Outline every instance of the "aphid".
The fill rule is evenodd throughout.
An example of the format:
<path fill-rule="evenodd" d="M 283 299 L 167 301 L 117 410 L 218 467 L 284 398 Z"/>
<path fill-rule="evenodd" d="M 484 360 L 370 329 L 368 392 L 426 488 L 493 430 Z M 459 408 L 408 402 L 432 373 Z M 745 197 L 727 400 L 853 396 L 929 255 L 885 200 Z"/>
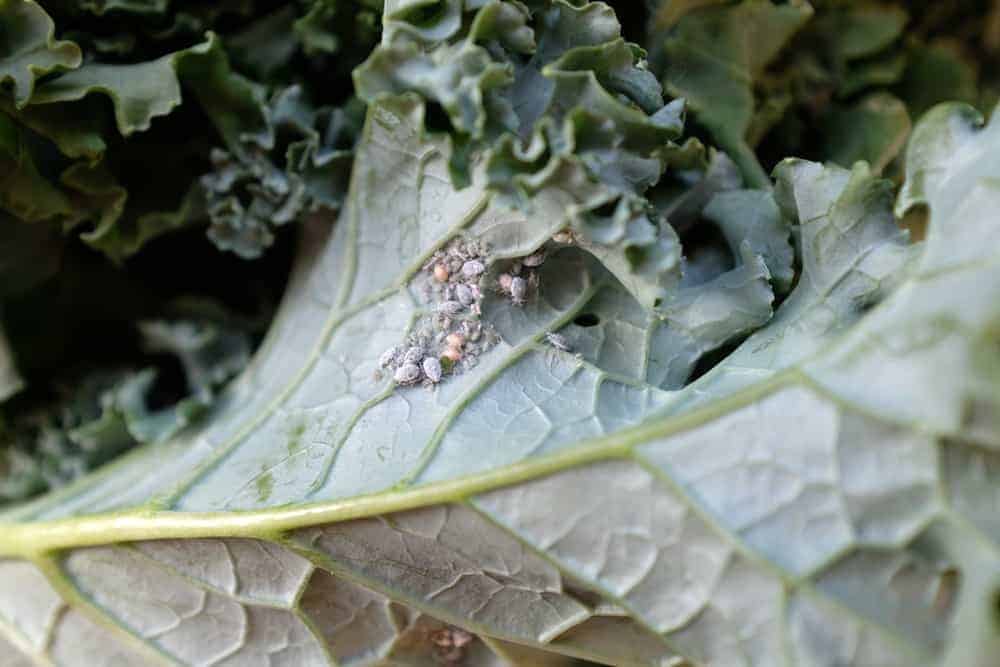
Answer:
<path fill-rule="evenodd" d="M 438 311 L 447 315 L 457 315 L 465 308 L 459 301 L 449 300 L 443 302 L 436 307 Z"/>
<path fill-rule="evenodd" d="M 424 355 L 423 349 L 418 346 L 411 346 L 406 352 L 402 361 L 403 364 L 418 364 Z"/>
<path fill-rule="evenodd" d="M 399 353 L 399 349 L 398 346 L 393 346 L 382 353 L 378 361 L 379 368 L 385 368 L 395 363 L 397 357 Z"/>
<path fill-rule="evenodd" d="M 517 275 L 511 279 L 509 292 L 510 292 L 512 302 L 516 305 L 520 305 L 524 303 L 527 290 L 527 281 Z"/>
<path fill-rule="evenodd" d="M 501 291 L 505 293 L 509 293 L 513 277 L 507 273 L 502 273 L 498 278 L 498 286 Z"/>
<path fill-rule="evenodd" d="M 544 263 L 545 259 L 545 255 L 544 251 L 537 251 L 521 260 L 524 266 L 531 268 L 537 267 Z"/>
<path fill-rule="evenodd" d="M 439 282 L 443 283 L 448 281 L 450 273 L 447 267 L 443 263 L 439 263 L 434 266 L 433 273 L 435 279 Z"/>
<path fill-rule="evenodd" d="M 559 333 L 546 333 L 546 338 L 549 343 L 550 344 L 557 349 L 567 352 L 571 352 L 572 349 L 567 339 Z"/>
<path fill-rule="evenodd" d="M 485 270 L 485 266 L 480 260 L 467 260 L 462 266 L 462 274 L 467 278 L 475 278 L 482 274 Z"/>
<path fill-rule="evenodd" d="M 458 284 L 455 289 L 456 297 L 461 304 L 465 306 L 470 306 L 475 302 L 476 296 L 472 288 L 464 284 Z"/>
<path fill-rule="evenodd" d="M 462 324 L 464 335 L 469 340 L 474 342 L 479 340 L 481 333 L 481 326 L 478 322 L 464 321 Z"/>
<path fill-rule="evenodd" d="M 437 383 L 441 380 L 442 372 L 442 367 L 440 362 L 437 358 L 431 357 L 426 357 L 423 361 L 422 366 L 423 372 L 427 379 L 432 383 Z"/>
<path fill-rule="evenodd" d="M 445 341 L 448 347 L 456 348 L 460 349 L 465 343 L 465 336 L 459 333 L 451 333 L 446 337 Z"/>
<path fill-rule="evenodd" d="M 447 358 L 451 363 L 456 363 L 462 359 L 462 354 L 461 350 L 453 347 L 449 347 L 442 353 L 442 357 Z"/>
<path fill-rule="evenodd" d="M 410 385 L 416 383 L 421 378 L 421 371 L 420 367 L 412 363 L 405 363 L 396 370 L 394 376 L 394 380 L 401 385 Z"/>

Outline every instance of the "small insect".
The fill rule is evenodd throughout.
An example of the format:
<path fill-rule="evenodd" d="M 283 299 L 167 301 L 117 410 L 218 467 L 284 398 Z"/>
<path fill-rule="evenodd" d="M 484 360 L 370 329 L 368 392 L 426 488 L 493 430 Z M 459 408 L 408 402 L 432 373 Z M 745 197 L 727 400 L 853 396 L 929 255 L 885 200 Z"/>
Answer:
<path fill-rule="evenodd" d="M 445 665 L 457 665 L 466 661 L 466 646 L 475 638 L 469 633 L 456 628 L 446 627 L 431 634 L 429 638 L 434 645 L 435 662 Z"/>
<path fill-rule="evenodd" d="M 511 297 L 511 301 L 516 305 L 523 305 L 525 301 L 525 297 L 527 292 L 527 281 L 517 275 L 511 279 L 509 292 Z"/>
<path fill-rule="evenodd" d="M 480 260 L 467 260 L 462 266 L 462 273 L 467 278 L 475 278 L 482 274 L 485 270 L 485 266 Z"/>
<path fill-rule="evenodd" d="M 449 347 L 442 353 L 442 357 L 448 359 L 451 363 L 456 363 L 462 360 L 463 355 L 461 350 L 455 347 Z"/>
<path fill-rule="evenodd" d="M 403 364 L 418 364 L 424 355 L 422 347 L 416 346 L 411 346 L 406 352 L 402 361 Z"/>
<path fill-rule="evenodd" d="M 445 340 L 446 344 L 450 347 L 458 348 L 460 349 L 465 343 L 465 336 L 459 333 L 455 332 L 448 335 Z"/>
<path fill-rule="evenodd" d="M 556 333 L 546 333 L 546 339 L 550 345 L 561 351 L 571 352 L 572 348 L 567 340 L 563 335 Z"/>
<path fill-rule="evenodd" d="M 430 382 L 434 384 L 440 382 L 442 375 L 442 367 L 440 362 L 437 358 L 431 357 L 427 357 L 423 360 L 422 365 L 423 373 Z"/>
<path fill-rule="evenodd" d="M 458 284 L 455 289 L 455 293 L 458 300 L 463 306 L 470 306 L 476 301 L 476 295 L 472 288 L 464 284 Z"/>
<path fill-rule="evenodd" d="M 545 255 L 544 251 L 539 251 L 525 257 L 521 261 L 525 267 L 534 268 L 539 266 L 545 262 Z"/>
<path fill-rule="evenodd" d="M 500 290 L 505 293 L 509 293 L 511 285 L 513 278 L 509 273 L 502 273 L 498 278 L 497 284 Z"/>
<path fill-rule="evenodd" d="M 450 273 L 447 267 L 443 263 L 439 263 L 434 266 L 433 273 L 435 279 L 439 282 L 443 283 L 448 281 Z"/>
<path fill-rule="evenodd" d="M 399 353 L 399 349 L 397 345 L 388 349 L 379 357 L 378 364 L 380 368 L 385 368 L 394 364 Z"/>
<path fill-rule="evenodd" d="M 394 380 L 401 385 L 410 385 L 416 383 L 421 378 L 421 369 L 416 364 L 410 363 L 405 363 L 396 370 L 394 376 Z"/>
<path fill-rule="evenodd" d="M 461 302 L 452 300 L 441 302 L 437 307 L 438 312 L 448 315 L 456 315 L 462 312 L 464 308 Z"/>
<path fill-rule="evenodd" d="M 478 341 L 481 335 L 482 329 L 481 324 L 477 322 L 467 321 L 462 322 L 462 328 L 464 333 L 464 337 L 473 342 Z M 455 335 L 462 336 L 461 334 L 457 334 Z"/>
<path fill-rule="evenodd" d="M 552 240 L 555 242 L 565 244 L 569 244 L 573 243 L 573 237 L 572 233 L 568 230 L 563 230 L 553 235 Z"/>

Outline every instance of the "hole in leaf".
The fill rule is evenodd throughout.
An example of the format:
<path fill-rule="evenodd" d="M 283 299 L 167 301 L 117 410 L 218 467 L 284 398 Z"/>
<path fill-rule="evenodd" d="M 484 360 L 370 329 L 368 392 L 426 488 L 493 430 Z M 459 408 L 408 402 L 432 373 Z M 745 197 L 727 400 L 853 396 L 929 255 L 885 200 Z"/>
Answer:
<path fill-rule="evenodd" d="M 424 126 L 430 132 L 450 133 L 453 128 L 450 118 L 444 108 L 437 101 L 428 100 L 425 105 Z"/>
<path fill-rule="evenodd" d="M 185 372 L 180 360 L 175 356 L 168 354 L 157 354 L 151 356 L 149 363 L 156 368 L 157 373 L 155 379 L 148 395 L 147 406 L 151 411 L 159 410 L 175 404 L 190 393 Z"/>
<path fill-rule="evenodd" d="M 699 220 L 682 237 L 685 260 L 683 282 L 685 286 L 696 286 L 709 281 L 736 266 L 736 261 L 726 240 L 716 225 L 705 220 Z"/>
<path fill-rule="evenodd" d="M 425 27 L 437 21 L 446 11 L 446 3 L 443 1 L 420 6 L 405 12 L 396 18 L 418 27 Z"/>
<path fill-rule="evenodd" d="M 618 205 L 618 199 L 606 203 L 588 212 L 593 215 L 600 218 L 610 218 L 614 215 Z"/>
<path fill-rule="evenodd" d="M 914 243 L 924 240 L 926 237 L 929 218 L 929 211 L 927 205 L 920 205 L 912 208 L 902 219 L 898 221 L 899 226 L 908 231 L 910 235 L 910 241 Z"/>
<path fill-rule="evenodd" d="M 625 248 L 624 254 L 631 267 L 634 269 L 640 266 L 646 260 L 646 249 L 638 246 L 629 246 Z"/>
<path fill-rule="evenodd" d="M 591 313 L 584 313 L 574 319 L 574 324 L 581 327 L 587 328 L 597 326 L 601 321 L 598 315 Z"/>
<path fill-rule="evenodd" d="M 743 339 L 727 344 L 703 355 L 696 363 L 686 383 L 692 383 L 710 371 L 738 348 Z"/>

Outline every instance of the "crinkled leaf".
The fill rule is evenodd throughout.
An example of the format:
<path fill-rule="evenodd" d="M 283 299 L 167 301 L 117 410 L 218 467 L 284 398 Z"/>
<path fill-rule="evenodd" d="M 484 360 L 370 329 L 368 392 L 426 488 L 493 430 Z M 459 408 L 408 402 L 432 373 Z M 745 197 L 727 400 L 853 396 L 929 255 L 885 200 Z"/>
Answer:
<path fill-rule="evenodd" d="M 483 323 L 495 326 L 501 340 L 435 388 L 397 386 L 376 374 L 379 353 L 422 325 L 424 258 L 459 232 L 472 239 L 486 229 L 518 224 L 517 215 L 484 203 L 481 183 L 457 192 L 446 185 L 447 150 L 421 138 L 419 115 L 402 103 L 372 109 L 348 210 L 324 250 L 321 237 L 310 237 L 271 341 L 205 428 L 127 458 L 91 480 L 8 514 L 3 548 L 40 565 L 38 604 L 7 597 L 1 609 L 13 642 L 24 651 L 56 652 L 78 610 L 101 620 L 105 638 L 94 651 L 138 651 L 186 662 L 265 649 L 241 630 L 265 599 L 288 618 L 310 618 L 295 644 L 308 665 L 317 645 L 376 657 L 396 645 L 376 624 L 350 631 L 315 608 L 342 579 L 360 587 L 346 599 L 389 599 L 479 635 L 613 663 L 626 654 L 647 665 L 676 655 L 714 664 L 765 664 L 787 649 L 800 664 L 842 655 L 849 665 L 933 664 L 955 651 L 986 651 L 965 634 L 993 612 L 980 591 L 992 589 L 1000 552 L 987 498 L 962 481 L 966 475 L 994 475 L 989 452 L 937 436 L 956 432 L 951 423 L 930 421 L 926 399 L 970 405 L 959 386 L 942 391 L 938 341 L 955 340 L 980 353 L 979 316 L 997 312 L 989 289 L 964 302 L 929 295 L 956 280 L 989 280 L 995 259 L 988 243 L 973 243 L 979 261 L 954 260 L 954 238 L 988 239 L 991 182 L 976 154 L 997 142 L 942 112 L 953 141 L 935 149 L 938 132 L 917 130 L 910 166 L 939 226 L 913 259 L 889 212 L 889 189 L 860 166 L 851 171 L 801 162 L 787 162 L 778 170 L 777 204 L 798 225 L 804 274 L 773 320 L 714 371 L 678 396 L 695 396 L 698 410 L 625 375 L 653 360 L 654 352 L 625 346 L 642 308 L 629 315 L 620 296 L 607 299 L 599 321 L 610 324 L 592 354 L 579 337 L 582 360 L 541 342 L 552 328 L 574 336 L 574 319 L 617 283 L 570 249 L 550 256 L 540 268 L 539 299 L 517 308 L 501 299 L 483 301 Z M 918 348 L 870 345 L 884 331 L 914 332 L 950 316 L 962 318 L 971 336 L 924 339 Z M 191 586 L 210 592 L 214 625 L 210 643 L 195 621 L 163 630 L 163 602 L 180 618 Z M 937 375 L 880 389 L 875 377 L 909 377 L 919 368 Z M 31 629 L 61 605 L 70 605 L 48 635 Z M 281 561 L 237 574 L 251 554 Z M 970 367 L 955 377 L 975 389 L 977 375 Z M 416 201 L 435 201 L 420 217 L 410 217 Z M 915 400 L 920 416 L 895 410 Z M 401 163 L 423 177 L 401 179 Z M 7 561 L 28 577 L 33 565 Z M 398 276 L 371 268 L 403 266 Z M 665 404 L 678 417 L 655 417 Z M 391 182 L 395 197 L 378 197 Z M 54 561 L 38 554 L 63 549 Z M 286 548 L 271 545 L 280 531 Z"/>
<path fill-rule="evenodd" d="M 766 185 L 766 176 L 745 140 L 757 106 L 754 95 L 753 84 L 784 46 L 812 15 L 812 8 L 804 1 L 778 5 L 765 1 L 753 1 L 724 6 L 709 6 L 686 14 L 668 34 L 662 48 L 664 86 L 672 95 L 685 98 L 699 122 L 707 128 L 718 143 L 739 164 L 745 178 L 754 186 Z"/>
<path fill-rule="evenodd" d="M 183 370 L 187 385 L 184 393 L 163 405 L 163 397 L 156 398 L 157 370 L 149 368 L 134 372 L 91 373 L 80 379 L 72 378 L 61 396 L 53 401 L 25 400 L 0 414 L 0 503 L 22 500 L 45 490 L 61 487 L 141 443 L 163 442 L 200 418 L 211 405 L 221 386 L 246 366 L 251 348 L 248 333 L 236 323 L 206 311 L 201 319 L 156 320 L 140 323 L 139 328 L 149 355 L 171 355 Z M 9 366 L 10 391 L 15 391 L 13 366 Z M 4 361 L 13 362 L 4 347 Z"/>
<path fill-rule="evenodd" d="M 844 166 L 850 166 L 860 160 L 870 164 L 875 172 L 880 172 L 902 152 L 911 129 L 910 117 L 905 106 L 899 99 L 887 94 L 876 94 L 867 97 L 850 107 L 833 109 L 826 123 L 826 152 L 830 160 Z"/>
<path fill-rule="evenodd" d="M 100 109 L 88 104 L 57 104 L 38 106 L 30 106 L 16 111 L 10 101 L 0 98 L 0 110 L 17 119 L 19 123 L 53 142 L 63 154 L 70 158 L 85 158 L 90 162 L 95 162 L 103 155 L 107 147 L 106 134 Z"/>
<path fill-rule="evenodd" d="M 550 226 L 599 168 L 608 137 L 584 108 L 565 113 L 575 144 L 554 163 L 518 171 L 529 206 L 506 207 L 488 170 L 496 136 L 466 155 L 470 183 L 459 189 L 449 178 L 455 134 L 426 132 L 427 101 L 407 94 L 374 99 L 359 143 L 349 198 L 335 228 L 311 220 L 283 307 L 261 351 L 204 424 L 130 456 L 65 490 L 3 514 L 0 548 L 0 638 L 19 659 L 150 664 L 277 661 L 299 664 L 526 663 L 551 652 L 613 664 L 988 665 L 996 654 L 995 601 L 1000 579 L 1000 533 L 994 512 L 997 482 L 998 260 L 994 239 L 1000 119 L 982 131 L 973 112 L 952 107 L 933 112 L 914 132 L 900 210 L 926 202 L 932 225 L 925 243 L 910 246 L 891 213 L 892 188 L 862 163 L 850 170 L 792 159 L 778 166 L 774 192 L 748 192 L 717 173 L 689 198 L 665 197 L 696 226 L 716 225 L 735 265 L 716 273 L 677 269 L 659 304 L 649 304 L 606 255 L 600 234 L 649 234 L 614 219 L 626 198 L 590 221 L 592 237 Z M 394 33 L 426 45 L 459 33 L 467 16 L 458 3 L 399 0 L 386 7 Z M 735 351 L 689 385 L 688 376 L 709 349 L 747 337 Z M 521 137 L 554 146 L 568 123 L 543 122 Z M 508 136 L 509 159 L 529 164 L 543 155 Z M 596 75 L 562 79 L 595 96 L 607 87 Z M 432 364 L 406 369 L 412 357 L 453 361 L 438 382 Z M 800 271 L 789 281 L 788 223 L 792 226 Z M 770 318 L 772 285 L 791 292 Z M 655 137 L 647 119 L 634 125 L 639 137 Z M 555 2 L 561 11 L 607 13 Z M 679 257 L 687 228 L 672 236 Z M 525 277 L 524 294 L 512 290 L 513 277 Z"/>
<path fill-rule="evenodd" d="M 291 86 L 277 92 L 263 110 L 265 126 L 260 132 L 242 135 L 232 153 L 218 149 L 212 152 L 213 171 L 201 177 L 200 183 L 207 199 L 206 208 L 211 221 L 208 236 L 216 246 L 246 259 L 258 258 L 274 241 L 274 229 L 321 210 L 328 212 L 339 209 L 344 204 L 353 157 L 352 150 L 362 123 L 363 111 L 354 99 L 340 108 L 314 107 L 300 86 Z"/>
<path fill-rule="evenodd" d="M 15 106 L 21 108 L 31 101 L 38 79 L 49 73 L 75 69 L 81 65 L 82 55 L 79 47 L 74 42 L 55 40 L 55 24 L 42 7 L 32 0 L 7 0 L 0 7 L 0 84 L 11 83 Z"/>
<path fill-rule="evenodd" d="M 148 130 L 153 119 L 167 114 L 181 103 L 181 88 L 177 73 L 180 63 L 187 55 L 204 56 L 210 52 L 215 41 L 211 40 L 188 50 L 169 54 L 153 61 L 131 64 L 88 63 L 77 69 L 39 85 L 31 100 L 32 104 L 40 105 L 76 101 L 94 93 L 101 93 L 110 99 L 114 107 L 116 124 L 120 133 L 124 136 Z"/>
<path fill-rule="evenodd" d="M 956 101 L 970 103 L 977 101 L 976 73 L 975 66 L 962 56 L 961 46 L 951 40 L 943 39 L 922 46 L 914 50 L 901 83 L 901 96 L 906 101 L 915 117 L 921 115 L 935 105 L 947 101 Z"/>
<path fill-rule="evenodd" d="M 383 44 L 355 74 L 359 95 L 368 101 L 415 93 L 430 101 L 431 112 L 439 108 L 447 115 L 452 146 L 451 179 L 463 186 L 471 177 L 471 161 L 476 154 L 485 154 L 486 178 L 499 203 L 516 209 L 533 219 L 547 221 L 505 252 L 529 255 L 549 237 L 566 228 L 648 308 L 668 301 L 667 291 L 679 281 L 679 249 L 675 235 L 643 198 L 670 165 L 692 161 L 692 147 L 674 145 L 683 125 L 683 100 L 664 105 L 659 84 L 646 68 L 641 49 L 622 40 L 621 29 L 611 8 L 596 2 L 578 6 L 559 0 L 527 9 L 516 3 L 488 3 L 477 12 L 466 37 L 428 44 L 412 40 L 412 34 L 433 34 L 427 22 L 412 30 L 403 30 L 404 18 L 388 21 L 400 30 L 388 31 Z M 445 38 L 452 36 L 450 13 L 439 13 L 432 18 Z"/>

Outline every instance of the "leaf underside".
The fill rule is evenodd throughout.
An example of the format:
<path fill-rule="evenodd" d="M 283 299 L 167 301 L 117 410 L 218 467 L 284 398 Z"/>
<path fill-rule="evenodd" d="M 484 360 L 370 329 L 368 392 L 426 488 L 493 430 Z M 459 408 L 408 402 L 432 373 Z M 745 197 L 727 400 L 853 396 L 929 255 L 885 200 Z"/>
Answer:
<path fill-rule="evenodd" d="M 512 203 L 487 172 L 488 156 L 504 155 L 502 139 L 471 155 L 468 188 L 453 188 L 455 141 L 425 130 L 425 100 L 405 91 L 373 100 L 356 154 L 350 196 L 336 225 L 308 224 L 284 303 L 257 357 L 204 423 L 163 444 L 139 450 L 72 486 L 0 515 L 0 647 L 10 664 L 561 664 L 564 655 L 610 664 L 805 665 L 987 665 L 998 649 L 993 604 L 1000 581 L 1000 526 L 995 515 L 1000 468 L 998 409 L 1000 268 L 995 217 L 1000 201 L 1000 120 L 986 127 L 965 106 L 938 107 L 915 127 L 899 211 L 926 204 L 932 216 L 928 239 L 915 246 L 895 226 L 890 189 L 862 164 L 851 170 L 799 161 L 779 164 L 773 194 L 733 190 L 714 199 L 704 213 L 725 233 L 741 262 L 705 284 L 663 283 L 667 270 L 630 279 L 613 245 L 593 238 L 553 245 L 574 192 L 556 169 L 532 194 L 530 209 Z M 456 242 L 486 249 L 480 321 L 492 343 L 433 386 L 401 386 L 379 362 L 385 351 L 441 326 L 433 263 Z M 501 266 L 541 250 L 547 254 L 524 305 L 490 287 Z M 687 381 L 702 356 L 740 339 L 735 351 L 691 383 Z M 785 220 L 792 222 L 801 266 L 794 282 Z M 649 285 L 672 290 L 663 307 L 649 307 Z M 422 3 L 398 2 L 400 15 Z M 741 210 L 758 216 L 741 227 Z"/>

